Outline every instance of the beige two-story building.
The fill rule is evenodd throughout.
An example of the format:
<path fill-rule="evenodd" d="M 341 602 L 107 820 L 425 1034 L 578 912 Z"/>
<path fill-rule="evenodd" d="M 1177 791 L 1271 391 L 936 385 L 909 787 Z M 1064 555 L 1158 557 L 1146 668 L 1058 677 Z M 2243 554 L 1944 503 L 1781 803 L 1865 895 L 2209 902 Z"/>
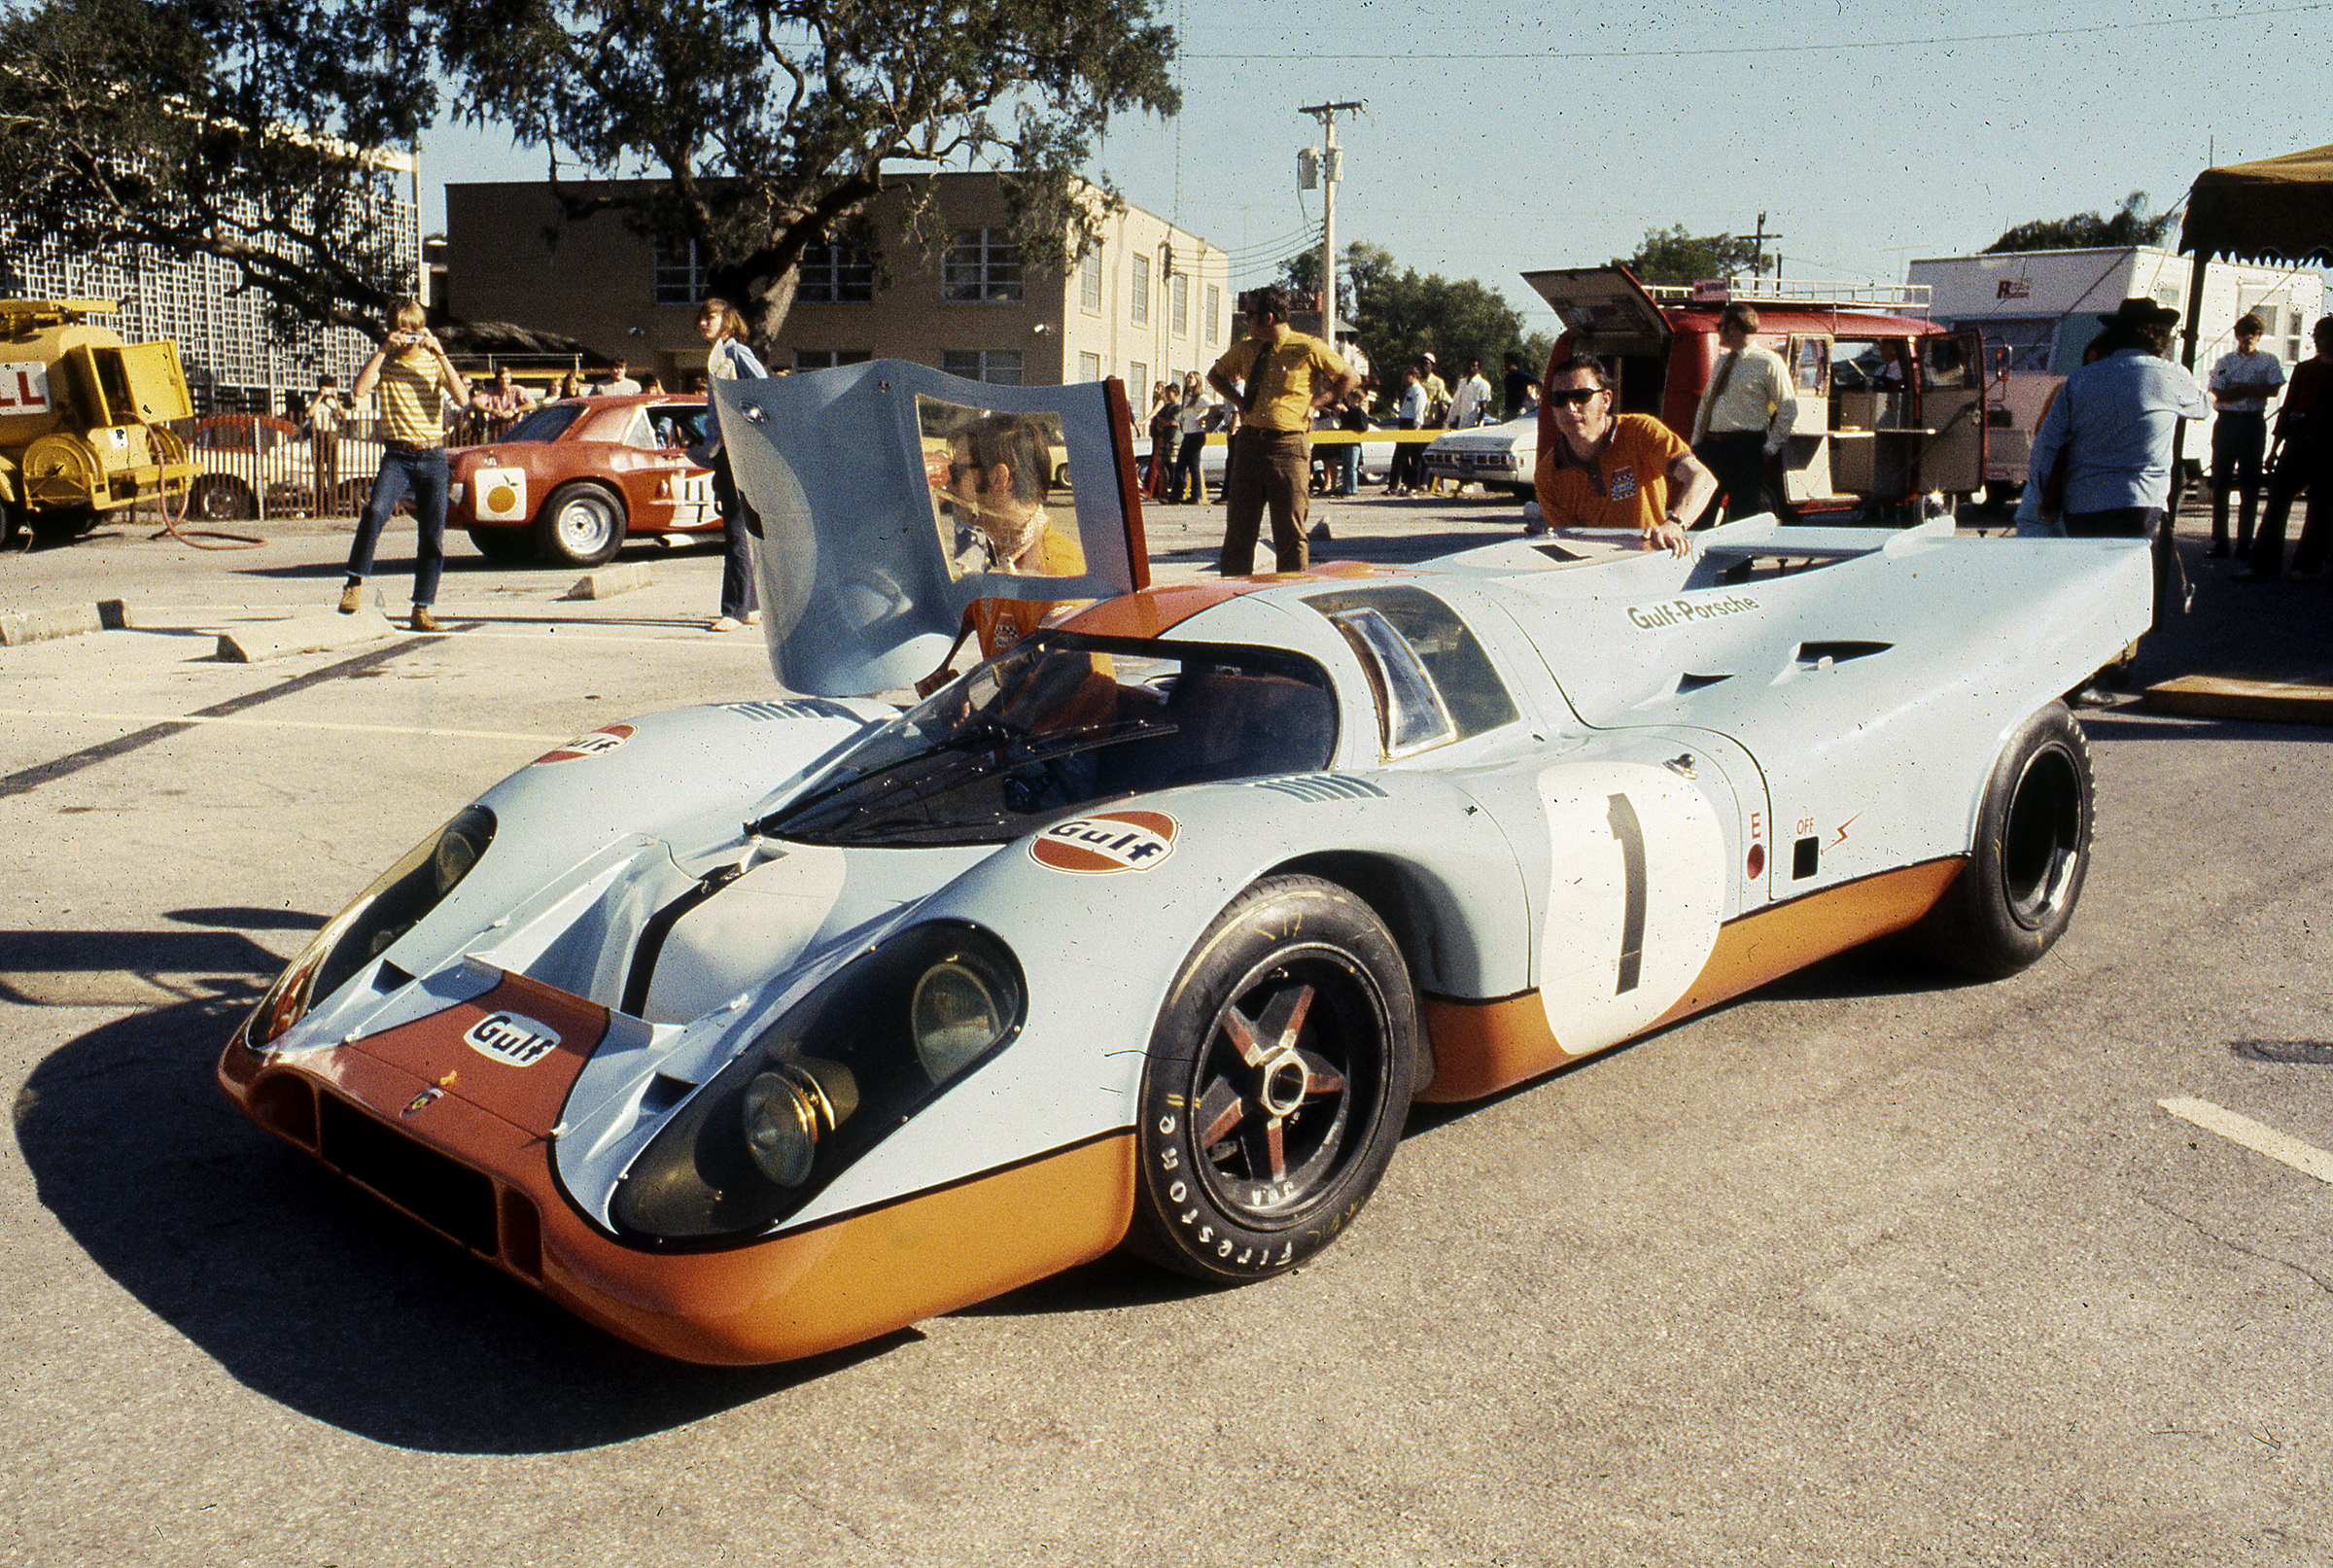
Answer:
<path fill-rule="evenodd" d="M 1105 224 L 1102 243 L 1064 278 L 1023 263 L 996 176 L 967 173 L 927 176 L 947 232 L 945 244 L 927 257 L 902 233 L 905 193 L 887 194 L 867 213 L 874 248 L 817 247 L 805 257 L 796 299 L 774 347 L 777 367 L 816 368 L 878 358 L 905 359 L 996 384 L 1042 385 L 1121 376 L 1139 414 L 1153 382 L 1211 366 L 1236 331 L 1226 254 L 1155 214 L 1130 206 Z M 505 322 L 567 334 L 684 388 L 705 358 L 693 323 L 706 287 L 702 261 L 688 240 L 662 241 L 634 231 L 616 212 L 569 221 L 547 188 L 530 183 L 454 184 L 446 187 L 448 308 L 460 320 Z"/>

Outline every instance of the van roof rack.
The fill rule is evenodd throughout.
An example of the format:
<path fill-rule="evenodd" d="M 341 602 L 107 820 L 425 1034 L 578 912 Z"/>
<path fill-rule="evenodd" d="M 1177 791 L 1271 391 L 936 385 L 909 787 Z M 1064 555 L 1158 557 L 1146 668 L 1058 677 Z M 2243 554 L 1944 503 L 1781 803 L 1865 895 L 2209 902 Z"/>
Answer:
<path fill-rule="evenodd" d="M 1848 308 L 1892 314 L 1926 315 L 1932 310 L 1933 287 L 1925 284 L 1860 284 L 1814 280 L 1784 282 L 1777 280 L 1703 279 L 1689 285 L 1645 285 L 1648 295 L 1663 305 L 1725 304 L 1736 300 L 1761 306 Z"/>

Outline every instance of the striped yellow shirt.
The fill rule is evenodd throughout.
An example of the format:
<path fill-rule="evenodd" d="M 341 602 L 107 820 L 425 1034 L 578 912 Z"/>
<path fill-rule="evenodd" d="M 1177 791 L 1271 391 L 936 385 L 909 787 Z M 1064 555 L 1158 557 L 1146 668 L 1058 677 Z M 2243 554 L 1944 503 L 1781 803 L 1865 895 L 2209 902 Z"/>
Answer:
<path fill-rule="evenodd" d="M 378 383 L 383 418 L 383 433 L 388 439 L 406 445 L 432 446 L 443 443 L 444 431 L 439 395 L 440 367 L 435 356 L 415 348 L 384 361 Z"/>

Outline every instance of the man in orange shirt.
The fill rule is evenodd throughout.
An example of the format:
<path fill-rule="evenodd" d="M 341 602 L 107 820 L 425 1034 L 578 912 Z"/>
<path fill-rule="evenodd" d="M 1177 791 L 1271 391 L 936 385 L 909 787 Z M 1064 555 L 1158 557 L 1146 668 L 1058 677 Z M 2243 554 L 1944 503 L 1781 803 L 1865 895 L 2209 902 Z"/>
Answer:
<path fill-rule="evenodd" d="M 1553 527 L 1636 528 L 1648 548 L 1664 547 L 1680 557 L 1689 553 L 1688 526 L 1707 507 L 1716 491 L 1717 479 L 1683 441 L 1659 421 L 1638 413 L 1614 416 L 1615 383 L 1593 356 L 1576 354 L 1555 366 L 1543 386 L 1543 397 L 1556 436 L 1540 453 L 1534 482 L 1543 521 L 1532 532 Z"/>

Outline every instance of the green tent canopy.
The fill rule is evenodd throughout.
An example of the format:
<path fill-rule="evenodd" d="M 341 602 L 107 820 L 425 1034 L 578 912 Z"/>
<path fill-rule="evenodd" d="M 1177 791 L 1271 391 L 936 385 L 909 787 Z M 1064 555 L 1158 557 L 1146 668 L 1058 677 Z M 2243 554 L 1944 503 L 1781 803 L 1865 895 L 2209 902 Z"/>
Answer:
<path fill-rule="evenodd" d="M 2249 162 L 2210 168 L 2196 179 L 2189 194 L 2177 249 L 2204 261 L 2214 258 L 2333 265 L 2333 144 Z"/>

